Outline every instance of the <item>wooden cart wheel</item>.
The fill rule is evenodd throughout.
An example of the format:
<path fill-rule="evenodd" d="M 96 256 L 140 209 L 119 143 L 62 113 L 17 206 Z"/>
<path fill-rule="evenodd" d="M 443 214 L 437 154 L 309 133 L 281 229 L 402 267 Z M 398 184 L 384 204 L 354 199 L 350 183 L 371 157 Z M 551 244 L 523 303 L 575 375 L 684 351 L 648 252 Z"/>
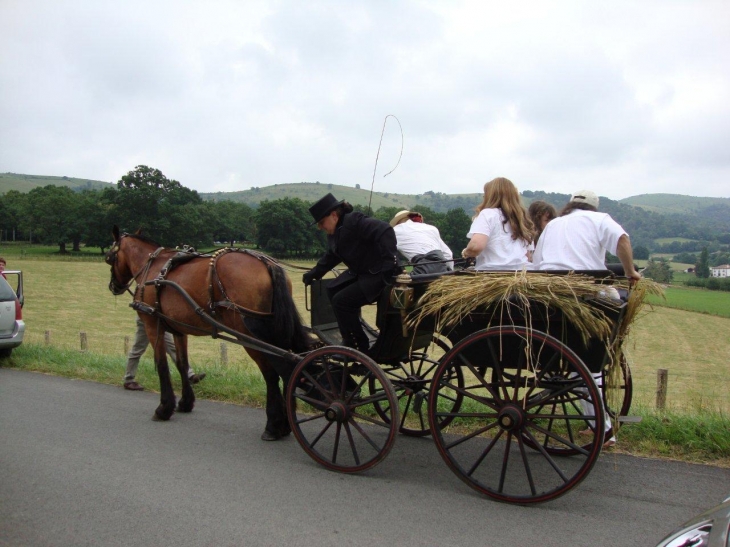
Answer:
<path fill-rule="evenodd" d="M 434 336 L 430 346 L 422 352 L 414 352 L 407 358 L 395 364 L 382 364 L 382 369 L 388 377 L 398 397 L 400 418 L 399 430 L 402 434 L 419 437 L 429 435 L 430 431 L 427 408 L 430 391 L 431 379 L 440 359 L 450 348 L 450 343 L 446 340 Z M 457 393 L 449 400 L 444 402 L 448 404 L 447 411 L 452 412 L 457 412 L 463 399 L 462 393 Z M 376 402 L 375 409 L 384 420 L 389 420 L 389 408 Z M 460 369 L 453 369 L 454 377 L 449 380 L 463 387 L 463 380 Z M 441 426 L 445 428 L 451 420 L 451 416 L 445 416 L 441 421 Z M 377 392 L 377 385 L 370 385 L 371 392 Z"/>
<path fill-rule="evenodd" d="M 546 333 L 521 327 L 508 326 L 486 329 L 475 333 L 457 343 L 442 360 L 434 375 L 429 406 L 429 417 L 435 442 L 441 455 L 453 472 L 469 486 L 499 501 L 523 504 L 543 502 L 564 494 L 587 476 L 599 456 L 603 440 L 596 432 L 604 430 L 604 408 L 599 391 L 588 369 L 572 350 Z M 457 391 L 465 398 L 458 412 L 444 413 L 442 398 L 452 399 Z M 569 447 L 577 453 L 571 458 L 556 458 L 544 445 Z M 463 388 L 451 381 L 453 368 L 460 368 L 464 381 Z M 586 435 L 579 435 L 589 421 L 595 425 Z M 448 427 L 438 426 L 447 415 L 453 419 Z M 583 403 L 591 403 L 592 410 L 585 411 Z"/>
<path fill-rule="evenodd" d="M 393 446 L 399 421 L 397 397 L 387 377 L 374 361 L 350 347 L 328 346 L 314 350 L 295 366 L 287 388 L 287 412 L 294 435 L 307 454 L 320 464 L 332 470 L 349 473 L 361 471 L 372 467 L 383 460 Z M 388 419 L 384 420 L 374 406 L 388 409 L 385 413 Z"/>
<path fill-rule="evenodd" d="M 632 397 L 632 382 L 630 370 L 624 356 L 622 355 L 620 373 L 616 383 L 608 382 L 606 369 L 600 374 L 593 375 L 603 399 L 603 403 L 611 422 L 605 425 L 606 429 L 603 439 L 604 443 L 615 435 L 616 422 L 619 416 L 626 416 L 630 408 Z M 543 448 L 551 454 L 561 456 L 571 456 L 577 454 L 579 450 L 565 444 L 552 442 L 547 436 L 543 441 Z M 588 420 L 581 432 L 584 433 L 577 438 L 582 450 L 589 449 L 591 440 L 590 435 L 586 436 L 584 432 L 595 427 L 594 421 Z M 561 422 L 563 418 L 559 416 L 552 419 L 546 419 L 547 429 L 552 430 L 554 424 Z M 530 437 L 525 437 L 525 442 L 530 446 L 535 448 Z M 620 409 L 618 415 L 612 408 L 612 404 Z M 548 400 L 544 404 L 555 404 L 555 400 Z M 589 407 L 584 402 L 584 407 Z"/>

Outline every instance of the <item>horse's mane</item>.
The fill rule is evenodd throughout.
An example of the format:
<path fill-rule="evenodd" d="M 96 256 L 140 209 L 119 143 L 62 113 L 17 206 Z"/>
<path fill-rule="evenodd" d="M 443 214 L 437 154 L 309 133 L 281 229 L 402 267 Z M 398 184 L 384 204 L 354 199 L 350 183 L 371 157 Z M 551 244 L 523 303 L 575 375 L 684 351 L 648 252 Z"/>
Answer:
<path fill-rule="evenodd" d="M 156 241 L 144 235 L 135 233 L 125 233 L 127 236 L 141 241 L 147 243 L 160 247 L 159 243 Z"/>

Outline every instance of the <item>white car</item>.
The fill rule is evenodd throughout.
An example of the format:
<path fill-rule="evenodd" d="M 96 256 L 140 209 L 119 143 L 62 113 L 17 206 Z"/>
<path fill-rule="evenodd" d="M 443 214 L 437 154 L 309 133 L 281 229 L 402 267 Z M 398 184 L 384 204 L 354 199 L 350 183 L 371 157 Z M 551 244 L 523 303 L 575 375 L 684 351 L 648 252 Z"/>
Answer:
<path fill-rule="evenodd" d="M 0 358 L 10 357 L 13 349 L 22 344 L 25 329 L 25 324 L 22 318 L 23 288 L 22 272 L 7 270 L 0 277 Z M 14 289 L 10 283 L 16 285 Z"/>

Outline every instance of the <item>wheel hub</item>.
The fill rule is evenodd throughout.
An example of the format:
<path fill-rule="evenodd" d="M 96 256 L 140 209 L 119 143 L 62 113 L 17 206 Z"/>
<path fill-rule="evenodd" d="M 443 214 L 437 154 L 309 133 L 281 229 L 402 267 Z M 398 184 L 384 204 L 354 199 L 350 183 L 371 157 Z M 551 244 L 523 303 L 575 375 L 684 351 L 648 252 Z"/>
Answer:
<path fill-rule="evenodd" d="M 518 407 L 509 405 L 511 406 L 506 406 L 500 411 L 497 419 L 500 427 L 506 431 L 513 431 L 520 428 L 524 421 L 524 412 Z"/>
<path fill-rule="evenodd" d="M 408 394 L 417 393 L 426 389 L 427 381 L 420 377 L 416 375 L 409 375 L 400 382 Z"/>
<path fill-rule="evenodd" d="M 335 401 L 326 409 L 324 414 L 326 419 L 331 422 L 335 422 L 342 423 L 346 421 L 349 417 L 349 413 L 347 408 L 341 401 Z"/>

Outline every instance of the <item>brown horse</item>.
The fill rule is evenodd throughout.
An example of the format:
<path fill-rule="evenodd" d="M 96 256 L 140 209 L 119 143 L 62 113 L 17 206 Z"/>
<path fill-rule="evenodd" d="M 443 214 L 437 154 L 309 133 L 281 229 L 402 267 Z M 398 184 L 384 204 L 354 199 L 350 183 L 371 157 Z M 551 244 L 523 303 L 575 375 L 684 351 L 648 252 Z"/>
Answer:
<path fill-rule="evenodd" d="M 267 424 L 261 439 L 276 440 L 291 432 L 279 383 L 279 376 L 283 379 L 285 388 L 297 354 L 307 350 L 309 341 L 291 295 L 291 281 L 281 267 L 268 256 L 258 253 L 229 249 L 219 251 L 214 254 L 184 253 L 164 248 L 138 234 L 120 234 L 118 228 L 113 226 L 114 243 L 104 258 L 111 267 L 110 290 L 116 295 L 124 294 L 135 281 L 137 285 L 130 305 L 137 310 L 154 350 L 154 359 L 160 382 L 161 400 L 153 416 L 154 420 L 169 420 L 175 409 L 175 395 L 171 382 L 163 335 L 167 330 L 173 334 L 177 351 L 176 365 L 182 380 L 182 396 L 176 409 L 181 412 L 192 412 L 195 396 L 187 375 L 188 368 L 187 335 L 204 336 L 220 336 L 221 332 L 234 333 L 235 339 L 255 342 L 244 346 L 261 371 L 267 386 Z M 281 349 L 272 354 L 271 345 Z"/>

